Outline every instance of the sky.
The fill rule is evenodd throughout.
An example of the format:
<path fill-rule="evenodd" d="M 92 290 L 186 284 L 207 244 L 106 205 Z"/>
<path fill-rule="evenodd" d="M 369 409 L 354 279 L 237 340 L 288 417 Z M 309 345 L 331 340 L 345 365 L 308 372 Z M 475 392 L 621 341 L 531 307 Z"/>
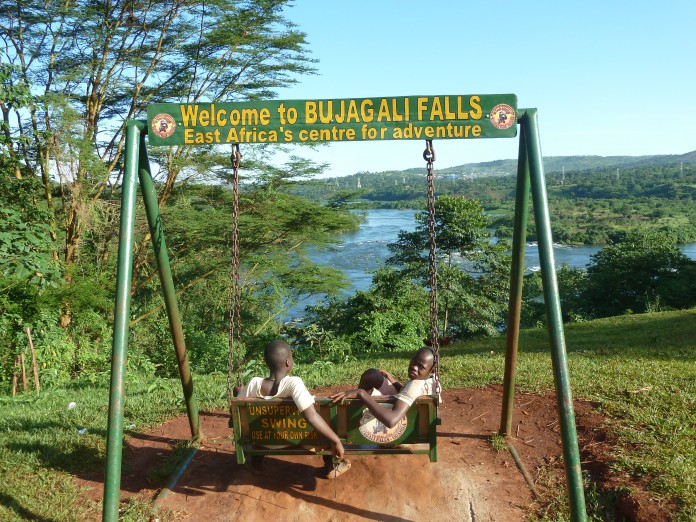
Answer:
<path fill-rule="evenodd" d="M 470 1 L 350 0 L 299 0 L 284 13 L 306 36 L 312 57 L 318 60 L 317 75 L 300 77 L 298 84 L 278 91 L 278 100 L 324 99 L 432 95 L 517 94 L 519 108 L 538 108 L 542 156 L 682 154 L 696 149 L 696 119 L 693 100 L 696 93 L 696 43 L 692 35 L 696 14 L 696 0 L 681 0 L 658 2 L 617 0 L 573 2 Z M 313 151 L 297 147 L 297 152 L 319 163 L 330 164 L 323 177 L 345 176 L 357 173 L 424 167 L 424 141 L 386 141 L 333 143 Z M 472 139 L 468 140 L 437 140 L 435 169 L 517 157 L 518 139 Z"/>

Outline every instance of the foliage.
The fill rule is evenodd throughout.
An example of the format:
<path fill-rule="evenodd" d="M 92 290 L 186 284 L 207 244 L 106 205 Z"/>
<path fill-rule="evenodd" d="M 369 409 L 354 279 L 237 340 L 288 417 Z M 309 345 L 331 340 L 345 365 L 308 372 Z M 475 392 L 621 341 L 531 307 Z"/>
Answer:
<path fill-rule="evenodd" d="M 595 317 L 603 317 L 628 313 L 639 313 L 688 308 L 696 304 L 696 286 L 694 282 L 696 263 L 681 253 L 670 236 L 645 229 L 641 229 L 630 233 L 593 255 L 586 271 L 564 265 L 556 272 L 563 319 L 565 322 L 580 321 Z M 545 309 L 540 273 L 536 272 L 524 277 L 522 323 L 527 326 L 537 326 L 545 323 Z"/>
<path fill-rule="evenodd" d="M 239 214 L 241 309 L 241 334 L 244 347 L 242 358 L 248 360 L 258 356 L 267 342 L 280 334 L 278 318 L 303 296 L 314 294 L 334 295 L 347 285 L 345 276 L 333 268 L 317 266 L 308 255 L 309 249 L 322 249 L 337 241 L 338 232 L 356 229 L 357 221 L 347 210 L 319 205 L 287 193 L 289 172 L 273 171 L 256 180 L 253 184 L 245 184 L 240 196 Z M 180 291 L 180 312 L 185 318 L 185 332 L 192 365 L 200 371 L 224 370 L 227 366 L 229 320 L 231 249 L 229 244 L 232 202 L 231 190 L 220 186 L 192 186 L 178 187 L 162 214 L 168 248 L 176 255 L 173 262 L 175 282 Z M 153 258 L 149 250 L 144 252 L 143 276 L 134 296 L 133 342 L 149 355 L 164 375 L 174 375 L 177 365 L 172 354 L 170 335 Z M 301 174 L 293 170 L 292 176 Z"/>
<path fill-rule="evenodd" d="M 20 353 L 27 344 L 25 328 L 30 325 L 41 315 L 43 306 L 51 294 L 58 291 L 62 281 L 61 264 L 53 258 L 54 244 L 44 221 L 46 213 L 36 203 L 38 183 L 34 178 L 12 179 L 13 169 L 8 166 L 0 174 L 0 382 L 8 381 L 13 370 L 14 356 Z"/>
<path fill-rule="evenodd" d="M 411 281 L 402 277 L 392 268 L 384 267 L 375 272 L 372 284 L 368 291 L 359 291 L 351 297 L 332 300 L 325 306 L 309 307 L 307 317 L 308 325 L 300 329 L 298 336 L 304 343 L 303 353 L 310 353 L 315 356 L 321 356 L 322 352 L 311 337 L 318 327 L 323 334 L 323 344 L 331 350 L 326 354 L 335 359 L 351 354 L 411 350 L 421 345 L 428 331 L 428 299 L 425 290 Z"/>
<path fill-rule="evenodd" d="M 650 310 L 674 308 L 685 308 L 696 304 L 696 284 L 693 276 L 696 272 L 696 263 L 685 256 L 678 250 L 673 239 L 666 235 L 652 232 L 630 233 L 623 241 L 604 248 L 592 256 L 592 261 L 587 270 L 587 286 L 582 296 L 585 306 L 590 313 L 599 316 L 617 315 L 629 311 L 640 313 Z"/>
<path fill-rule="evenodd" d="M 1 288 L 14 285 L 10 304 L 0 304 L 0 308 L 11 308 L 9 318 L 0 320 L 2 342 L 24 322 L 31 323 L 31 306 L 40 292 L 25 288 L 55 281 L 50 270 L 60 255 L 63 290 L 52 295 L 45 306 L 59 309 L 58 320 L 74 350 L 90 349 L 89 343 L 77 341 L 70 325 L 86 309 L 84 301 L 94 297 L 93 308 L 106 318 L 101 302 L 111 290 L 104 274 L 114 274 L 115 243 L 118 237 L 118 188 L 122 176 L 125 121 L 141 117 L 151 100 L 199 102 L 274 98 L 276 89 L 296 82 L 297 76 L 313 72 L 313 61 L 307 55 L 305 37 L 286 16 L 286 0 L 135 2 L 46 2 L 15 0 L 0 5 L 0 39 L 3 54 L 0 64 L 0 165 L 3 188 L 10 204 L 0 217 Z M 160 206 L 168 200 L 181 174 L 187 179 L 215 180 L 228 161 L 226 154 L 208 148 L 174 147 L 152 152 L 162 184 L 158 186 Z M 134 263 L 134 293 L 148 285 L 155 273 L 146 254 L 149 238 L 141 225 Z M 25 184 L 39 181 L 40 191 L 33 188 L 31 208 L 21 200 Z M 27 208 L 38 209 L 30 220 L 20 213 Z M 89 334 L 96 339 L 102 335 L 101 325 Z"/>
<path fill-rule="evenodd" d="M 488 220 L 479 201 L 462 197 L 438 196 L 435 205 L 435 223 L 437 254 L 439 258 L 438 275 L 438 303 L 442 315 L 440 319 L 444 336 L 464 337 L 480 333 L 493 334 L 502 326 L 507 298 L 509 279 L 509 257 L 506 253 L 507 245 L 504 241 L 494 245 L 489 239 L 491 234 L 486 228 Z M 388 246 L 393 256 L 387 260 L 388 264 L 399 267 L 398 272 L 403 277 L 415 280 L 424 285 L 429 285 L 428 221 L 426 213 L 418 213 L 416 217 L 416 229 L 412 232 L 400 232 L 397 242 Z"/>
<path fill-rule="evenodd" d="M 414 232 L 400 231 L 397 243 L 388 245 L 393 254 L 385 266 L 376 271 L 369 291 L 358 291 L 354 296 L 331 300 L 326 304 L 310 308 L 306 324 L 289 330 L 305 352 L 317 358 L 326 357 L 336 359 L 350 354 L 412 350 L 422 344 L 430 335 L 429 299 L 427 289 L 429 284 L 428 221 L 425 212 L 416 215 L 417 226 Z M 464 337 L 482 333 L 495 334 L 502 325 L 507 304 L 509 261 L 506 243 L 491 244 L 486 227 L 487 221 L 480 203 L 474 200 L 441 196 L 436 200 L 436 227 L 439 264 L 438 273 L 438 297 L 443 335 Z"/>
<path fill-rule="evenodd" d="M 556 276 L 557 281 L 563 321 L 568 322 L 583 320 L 585 316 L 585 309 L 582 295 L 587 285 L 587 276 L 585 270 L 578 268 L 571 267 L 564 263 L 561 267 L 557 269 Z M 521 321 L 524 326 L 535 327 L 546 323 L 545 308 L 541 274 L 538 270 L 524 277 Z"/>
<path fill-rule="evenodd" d="M 495 433 L 490 436 L 489 441 L 494 451 L 498 452 L 505 451 L 508 449 L 506 441 L 504 436 L 498 433 Z"/>

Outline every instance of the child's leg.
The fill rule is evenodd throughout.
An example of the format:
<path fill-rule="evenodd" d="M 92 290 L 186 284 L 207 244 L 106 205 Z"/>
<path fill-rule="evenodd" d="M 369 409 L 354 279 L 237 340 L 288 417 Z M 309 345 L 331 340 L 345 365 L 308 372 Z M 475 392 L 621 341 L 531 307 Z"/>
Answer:
<path fill-rule="evenodd" d="M 263 474 L 263 463 L 265 456 L 261 455 L 251 455 L 247 460 L 244 466 L 245 468 L 254 474 L 258 475 Z"/>
<path fill-rule="evenodd" d="M 323 463 L 323 469 L 329 471 L 333 469 L 333 459 L 331 455 L 322 455 Z"/>

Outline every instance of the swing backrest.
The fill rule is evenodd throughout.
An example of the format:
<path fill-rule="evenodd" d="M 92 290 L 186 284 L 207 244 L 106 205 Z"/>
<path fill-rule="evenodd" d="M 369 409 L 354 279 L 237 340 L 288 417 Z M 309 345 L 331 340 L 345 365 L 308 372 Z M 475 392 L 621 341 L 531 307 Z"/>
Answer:
<path fill-rule="evenodd" d="M 431 462 L 437 462 L 436 440 L 437 410 L 438 399 L 434 396 L 423 396 L 416 399 L 403 420 L 390 429 L 379 423 L 360 400 L 346 400 L 344 404 L 333 404 L 329 398 L 316 398 L 315 405 L 317 411 L 337 434 L 343 443 L 347 454 L 427 454 Z M 235 449 L 238 463 L 243 464 L 249 455 L 331 454 L 330 442 L 318 434 L 302 416 L 291 399 L 245 399 L 232 398 L 230 402 L 232 416 L 230 422 L 234 429 Z M 394 401 L 390 397 L 374 398 L 387 407 Z"/>

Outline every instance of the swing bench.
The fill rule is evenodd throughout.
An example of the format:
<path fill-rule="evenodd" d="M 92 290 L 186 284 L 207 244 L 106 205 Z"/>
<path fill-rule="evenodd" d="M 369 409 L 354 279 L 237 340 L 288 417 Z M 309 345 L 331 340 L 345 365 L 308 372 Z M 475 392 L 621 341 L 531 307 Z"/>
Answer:
<path fill-rule="evenodd" d="M 434 181 L 433 166 L 435 155 L 431 140 L 427 140 L 423 157 L 427 164 L 427 172 L 430 266 L 430 310 L 431 336 L 428 342 L 434 353 L 433 371 L 436 385 L 434 394 L 418 397 L 401 420 L 393 428 L 388 428 L 376 419 L 360 399 L 347 399 L 340 403 L 333 403 L 330 398 L 316 398 L 314 407 L 340 439 L 347 455 L 408 454 L 427 454 L 431 462 L 437 462 L 436 427 L 440 422 L 438 415 L 439 391 L 439 337 L 437 313 L 437 275 L 435 245 Z M 306 421 L 290 398 L 257 399 L 233 397 L 232 373 L 236 366 L 236 385 L 241 386 L 240 362 L 235 355 L 235 346 L 240 342 L 241 306 L 239 278 L 238 199 L 238 174 L 241 157 L 239 145 L 235 144 L 232 152 L 233 180 L 232 269 L 230 274 L 231 292 L 227 390 L 230 413 L 229 425 L 234 431 L 235 450 L 237 463 L 244 464 L 248 456 L 285 455 L 332 455 L 331 442 L 322 436 Z M 374 397 L 377 402 L 388 408 L 395 400 L 389 397 Z"/>
<path fill-rule="evenodd" d="M 418 397 L 403 419 L 392 428 L 385 428 L 358 399 L 348 399 L 342 404 L 333 403 L 329 398 L 316 398 L 315 407 L 320 415 L 340 438 L 347 455 L 406 454 L 427 454 L 431 463 L 437 461 L 436 426 L 439 422 L 437 411 L 438 397 L 429 395 Z M 230 402 L 231 414 L 230 425 L 234 430 L 235 453 L 238 464 L 244 464 L 247 458 L 254 455 L 331 455 L 331 442 L 317 433 L 297 409 L 292 399 L 285 398 L 267 399 L 233 398 Z M 387 397 L 375 398 L 376 402 L 389 404 L 394 401 Z"/>

